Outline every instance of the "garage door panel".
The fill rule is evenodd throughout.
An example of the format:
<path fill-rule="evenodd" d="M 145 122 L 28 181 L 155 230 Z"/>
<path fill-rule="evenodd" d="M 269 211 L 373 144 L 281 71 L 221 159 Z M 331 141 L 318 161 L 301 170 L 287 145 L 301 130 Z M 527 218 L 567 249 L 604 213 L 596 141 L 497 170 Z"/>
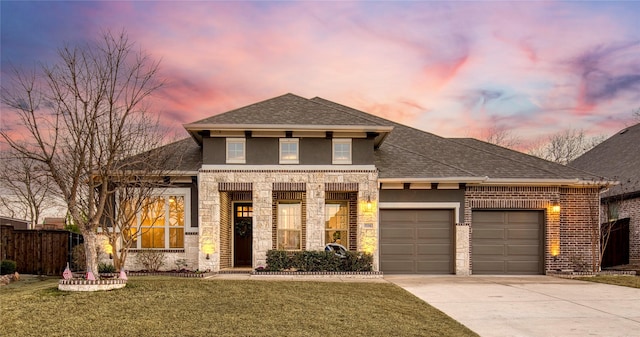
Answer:
<path fill-rule="evenodd" d="M 472 211 L 472 274 L 538 274 L 542 272 L 542 235 L 543 213 L 539 211 Z"/>
<path fill-rule="evenodd" d="M 382 270 L 386 273 L 404 273 L 408 270 L 415 270 L 415 261 L 411 260 L 412 261 L 396 260 L 381 260 L 380 266 Z"/>
<path fill-rule="evenodd" d="M 538 261 L 507 261 L 507 267 L 510 274 L 538 274 L 537 270 L 539 263 Z"/>
<path fill-rule="evenodd" d="M 479 245 L 473 247 L 473 252 L 472 252 L 474 256 L 483 255 L 498 255 L 503 256 L 505 251 L 504 250 L 504 245 Z"/>
<path fill-rule="evenodd" d="M 422 261 L 417 263 L 417 273 L 422 274 L 442 274 L 441 270 L 448 270 L 450 265 L 450 261 L 446 260 L 447 261 Z"/>
<path fill-rule="evenodd" d="M 420 244 L 416 246 L 417 250 L 417 254 L 422 255 L 426 255 L 422 258 L 428 259 L 430 255 L 431 256 L 449 256 L 452 254 L 446 254 L 450 248 L 450 244 Z"/>
<path fill-rule="evenodd" d="M 539 246 L 534 244 L 530 245 L 507 246 L 507 254 L 510 256 L 515 256 L 522 255 L 527 256 L 529 257 L 538 255 L 539 251 Z"/>
<path fill-rule="evenodd" d="M 483 212 L 480 214 L 474 214 L 474 223 L 478 222 L 479 223 L 501 223 L 505 222 L 505 217 L 507 216 L 503 213 L 497 212 Z"/>
<path fill-rule="evenodd" d="M 505 239 L 505 233 L 504 229 L 500 228 L 500 229 L 478 228 L 473 228 L 473 235 L 474 239 L 491 239 L 496 240 L 496 239 L 500 240 Z"/>
<path fill-rule="evenodd" d="M 381 246 L 381 254 L 388 255 L 403 255 L 403 256 L 408 254 L 411 255 L 415 254 L 415 246 L 410 244 L 384 244 L 382 245 Z"/>
<path fill-rule="evenodd" d="M 524 223 L 535 225 L 538 224 L 539 216 L 538 212 L 530 212 L 523 211 L 519 212 L 511 212 L 507 214 L 508 218 L 508 222 L 511 224 Z"/>
<path fill-rule="evenodd" d="M 474 274 L 504 274 L 504 261 L 474 261 L 473 264 L 474 270 Z M 478 268 L 482 272 L 476 272 L 474 268 Z"/>
<path fill-rule="evenodd" d="M 389 239 L 395 239 L 393 240 L 399 239 L 404 240 L 408 239 L 413 238 L 415 234 L 415 230 L 412 228 L 393 228 L 389 229 L 381 229 L 381 236 L 386 238 Z"/>
<path fill-rule="evenodd" d="M 429 222 L 439 224 L 445 223 L 449 221 L 451 217 L 451 210 L 416 210 L 416 218 L 418 222 Z"/>
<path fill-rule="evenodd" d="M 451 236 L 451 228 L 418 228 L 417 231 L 417 239 L 423 239 L 434 240 L 441 239 L 450 240 Z"/>
<path fill-rule="evenodd" d="M 507 239 L 523 239 L 538 240 L 539 238 L 540 233 L 539 229 L 533 228 L 514 228 L 512 229 L 507 229 Z"/>
<path fill-rule="evenodd" d="M 449 274 L 453 272 L 453 242 L 452 238 L 453 222 L 453 210 L 434 210 L 402 209 L 382 210 L 380 212 L 380 266 L 382 271 L 386 273 L 392 273 Z"/>
<path fill-rule="evenodd" d="M 415 214 L 404 212 L 380 212 L 380 220 L 386 222 L 391 222 L 412 223 L 416 221 L 416 219 L 417 215 Z"/>

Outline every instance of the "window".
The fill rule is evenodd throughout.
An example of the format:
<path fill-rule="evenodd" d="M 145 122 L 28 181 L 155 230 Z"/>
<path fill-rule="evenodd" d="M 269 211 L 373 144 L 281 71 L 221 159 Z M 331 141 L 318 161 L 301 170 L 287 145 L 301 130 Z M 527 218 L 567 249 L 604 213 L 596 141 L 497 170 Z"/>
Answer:
<path fill-rule="evenodd" d="M 188 219 L 188 209 L 189 199 L 185 193 L 170 193 L 147 198 L 143 204 L 136 218 L 132 220 L 131 228 L 123 233 L 124 237 L 132 241 L 131 248 L 146 249 L 152 248 L 163 249 L 177 249 L 184 248 L 184 234 Z M 188 189 L 175 189 L 178 190 L 184 190 L 188 191 Z M 124 209 L 130 209 L 130 205 Z"/>
<path fill-rule="evenodd" d="M 351 139 L 333 139 L 332 144 L 332 160 L 333 164 L 352 164 L 352 154 L 351 147 L 352 149 L 351 143 L 352 143 Z"/>
<path fill-rule="evenodd" d="M 348 201 L 337 201 L 335 202 L 327 202 L 325 205 L 325 244 L 332 243 L 338 243 L 348 248 L 348 234 L 349 220 Z"/>
<path fill-rule="evenodd" d="M 299 140 L 294 138 L 287 138 L 285 139 L 280 139 L 280 164 L 298 164 L 299 160 Z"/>
<path fill-rule="evenodd" d="M 301 203 L 297 202 L 295 203 L 278 203 L 277 210 L 277 248 L 285 250 L 301 250 L 302 219 L 301 208 Z"/>
<path fill-rule="evenodd" d="M 245 146 L 246 140 L 243 138 L 226 138 L 226 163 L 240 163 L 244 164 L 246 162 L 245 153 Z"/>

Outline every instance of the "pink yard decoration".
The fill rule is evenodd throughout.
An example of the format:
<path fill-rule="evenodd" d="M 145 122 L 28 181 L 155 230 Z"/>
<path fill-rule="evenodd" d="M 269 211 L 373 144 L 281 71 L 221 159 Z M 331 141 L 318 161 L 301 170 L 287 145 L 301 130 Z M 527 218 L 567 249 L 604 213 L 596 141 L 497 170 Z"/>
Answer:
<path fill-rule="evenodd" d="M 96 280 L 94 275 L 90 269 L 87 273 L 86 278 L 86 280 L 94 281 Z"/>
<path fill-rule="evenodd" d="M 126 274 L 124 270 L 121 270 L 119 276 L 120 279 L 126 280 L 128 279 Z"/>
<path fill-rule="evenodd" d="M 69 263 L 67 263 L 65 270 L 64 270 L 62 275 L 65 280 L 69 280 L 69 279 L 73 278 L 73 275 L 69 267 Z"/>

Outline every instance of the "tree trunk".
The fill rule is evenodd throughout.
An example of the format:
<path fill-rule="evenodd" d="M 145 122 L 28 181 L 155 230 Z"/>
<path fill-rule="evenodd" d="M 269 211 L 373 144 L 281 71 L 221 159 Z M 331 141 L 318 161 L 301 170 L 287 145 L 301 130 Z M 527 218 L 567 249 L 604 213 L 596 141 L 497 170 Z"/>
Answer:
<path fill-rule="evenodd" d="M 85 253 L 86 259 L 86 266 L 87 270 L 92 272 L 96 279 L 99 279 L 98 263 L 97 258 L 98 249 L 96 244 L 96 240 L 97 236 L 95 232 L 91 231 L 83 231 Z"/>

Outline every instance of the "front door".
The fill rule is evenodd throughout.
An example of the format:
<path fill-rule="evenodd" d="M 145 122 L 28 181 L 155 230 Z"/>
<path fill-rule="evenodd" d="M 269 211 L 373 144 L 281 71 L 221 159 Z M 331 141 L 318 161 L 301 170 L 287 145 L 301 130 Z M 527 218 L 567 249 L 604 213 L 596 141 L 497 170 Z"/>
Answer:
<path fill-rule="evenodd" d="M 252 266 L 252 212 L 252 203 L 234 203 L 233 222 L 234 261 L 234 267 L 248 266 Z"/>

